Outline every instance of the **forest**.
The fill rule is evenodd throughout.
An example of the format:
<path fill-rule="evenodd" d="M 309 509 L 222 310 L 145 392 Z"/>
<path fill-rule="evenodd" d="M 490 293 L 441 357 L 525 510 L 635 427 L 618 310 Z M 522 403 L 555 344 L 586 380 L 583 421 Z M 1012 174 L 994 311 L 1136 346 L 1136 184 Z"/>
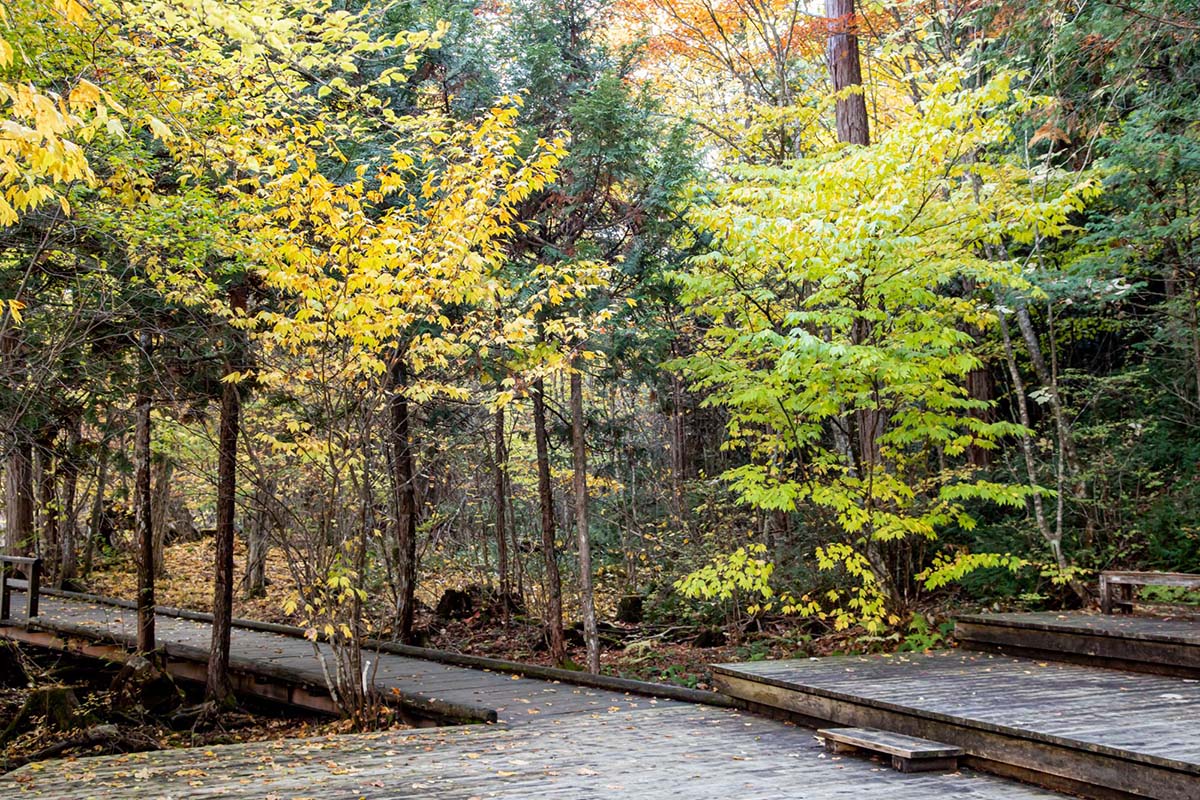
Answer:
<path fill-rule="evenodd" d="M 212 613 L 214 627 L 205 698 L 228 706 L 231 618 L 291 623 L 330 647 L 322 663 L 332 696 L 357 725 L 372 717 L 371 642 L 387 640 L 704 687 L 702 663 L 785 654 L 925 648 L 948 635 L 939 622 L 958 608 L 1076 608 L 1094 603 L 1093 577 L 1106 568 L 1200 572 L 1200 3 L 1184 0 L 8 0 L 0 11 L 0 466 L 4 552 L 41 558 L 45 586 L 136 603 L 139 650 L 153 652 L 156 603 Z"/>

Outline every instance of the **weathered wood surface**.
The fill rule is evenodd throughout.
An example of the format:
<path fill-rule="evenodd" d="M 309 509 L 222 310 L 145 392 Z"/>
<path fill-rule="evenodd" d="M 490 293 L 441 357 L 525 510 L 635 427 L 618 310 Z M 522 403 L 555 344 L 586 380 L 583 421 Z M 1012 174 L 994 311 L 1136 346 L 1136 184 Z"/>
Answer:
<path fill-rule="evenodd" d="M 955 757 L 963 753 L 961 748 L 943 743 L 896 733 L 890 731 L 867 728 L 828 728 L 817 730 L 817 736 L 824 739 L 837 741 L 862 749 L 910 759 Z"/>
<path fill-rule="evenodd" d="M 675 685 L 643 681 L 602 674 L 597 674 L 402 644 L 396 642 L 367 640 L 367 649 L 438 663 L 559 682 L 624 693 L 678 700 L 685 702 L 739 708 L 744 707 L 739 701 L 719 693 Z M 137 606 L 130 601 L 76 592 L 42 588 L 43 595 L 61 599 L 80 601 L 86 605 L 97 604 L 132 609 Z M 297 626 L 237 618 L 233 618 L 233 628 L 281 634 L 294 638 L 302 638 L 303 630 Z M 159 604 L 155 609 L 159 615 L 211 624 L 211 614 Z"/>
<path fill-rule="evenodd" d="M 389 653 L 378 653 L 377 684 L 412 697 L 494 711 L 501 723 L 492 725 L 261 743 L 49 762 L 27 766 L 0 778 L 0 796 L 72 800 L 91 798 L 280 798 L 348 798 L 597 797 L 672 798 L 685 794 L 700 798 L 775 798 L 783 796 L 820 800 L 883 795 L 893 800 L 924 800 L 933 796 L 955 800 L 1033 800 L 1058 796 L 1001 779 L 965 772 L 933 777 L 895 773 L 873 761 L 826 756 L 811 731 L 730 710 L 502 674 Z M 235 667 L 254 663 L 259 671 L 319 685 L 321 675 L 310 642 L 262 630 L 234 629 L 232 640 Z M 137 618 L 131 609 L 46 597 L 37 626 L 83 636 L 99 647 L 100 639 L 132 636 Z M 158 635 L 170 653 L 198 654 L 207 648 L 209 629 L 204 621 L 164 616 L 157 621 Z"/>
<path fill-rule="evenodd" d="M 1031 612 L 976 615 L 960 617 L 956 624 L 956 638 L 965 646 L 977 649 L 992 649 L 1009 654 L 1073 661 L 1095 665 L 1188 677 L 1200 678 L 1200 620 L 1186 617 L 1137 616 L 1115 616 L 1085 612 Z"/>
<path fill-rule="evenodd" d="M 617 707 L 635 707 L 650 701 L 647 697 L 466 668 L 387 653 L 371 653 L 367 657 L 376 662 L 375 685 L 384 693 L 407 700 L 414 711 L 428 710 L 456 720 L 501 720 L 515 725 L 526 723 L 537 715 L 554 715 Z M 317 690 L 324 686 L 323 675 L 311 641 L 280 634 L 235 628 L 230 639 L 233 668 L 270 680 L 297 684 Z M 107 605 L 44 597 L 40 615 L 28 628 L 53 631 L 69 637 L 116 640 L 125 645 L 135 636 L 136 614 L 131 610 Z M 202 664 L 206 662 L 211 630 L 207 623 L 162 615 L 156 621 L 157 637 L 170 656 Z M 13 598 L 15 608 L 23 600 L 19 594 Z M 328 645 L 319 645 L 328 654 Z"/>
<path fill-rule="evenodd" d="M 0 796 L 44 800 L 207 798 L 253 799 L 390 800 L 397 798 L 559 798 L 569 800 L 597 798 L 753 800 L 848 800 L 853 797 L 895 800 L 1047 800 L 1059 794 L 968 771 L 948 774 L 902 774 L 869 759 L 831 756 L 823 752 L 812 731 L 726 709 L 651 701 L 640 709 L 607 709 L 539 721 L 527 726 L 476 726 L 248 744 L 52 762 L 0 777 Z"/>
<path fill-rule="evenodd" d="M 719 687 L 754 704 L 784 709 L 804 717 L 840 725 L 883 728 L 961 746 L 977 765 L 992 761 L 1057 778 L 1155 797 L 1194 800 L 1200 796 L 1200 683 L 1191 680 L 963 651 L 947 651 L 899 656 L 847 657 L 716 666 Z"/>

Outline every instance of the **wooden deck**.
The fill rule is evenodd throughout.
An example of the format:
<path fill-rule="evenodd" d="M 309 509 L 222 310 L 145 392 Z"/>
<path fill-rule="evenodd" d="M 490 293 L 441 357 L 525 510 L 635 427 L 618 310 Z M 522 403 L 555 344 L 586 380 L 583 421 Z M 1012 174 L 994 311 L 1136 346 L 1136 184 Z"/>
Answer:
<path fill-rule="evenodd" d="M 109 756 L 32 764 L 0 777 L 0 797 L 57 800 L 133 800 L 137 798 L 330 799 L 537 797 L 570 798 L 626 797 L 650 800 L 683 796 L 724 800 L 790 797 L 819 800 L 885 796 L 891 800 L 1045 800 L 1060 795 L 968 770 L 947 774 L 904 774 L 867 758 L 826 755 L 810 729 L 723 708 L 546 681 L 381 653 L 377 683 L 386 691 L 397 690 L 420 710 L 422 702 L 447 703 L 475 719 L 496 719 L 499 723 Z M 32 625 L 10 624 L 0 635 L 107 656 L 133 631 L 133 611 L 104 604 L 43 597 L 41 614 Z M 298 699 L 319 700 L 320 670 L 308 641 L 263 631 L 234 629 L 233 652 L 244 691 L 261 678 L 276 693 L 283 678 L 307 689 Z M 204 656 L 210 631 L 204 622 L 160 615 L 157 623 L 160 640 L 179 665 Z"/>
<path fill-rule="evenodd" d="M 1037 658 L 1048 658 L 1155 673 L 1200 678 L 1200 621 L 1194 618 L 1135 615 L 1109 615 L 1085 612 L 1031 612 L 977 615 L 958 618 L 955 637 L 968 647 Z"/>
<path fill-rule="evenodd" d="M 900 800 L 1047 800 L 1060 795 L 969 771 L 946 774 L 905 774 L 863 757 L 826 755 L 810 730 L 725 709 L 669 703 L 633 709 L 611 709 L 539 720 L 524 726 L 493 725 L 430 729 L 408 733 L 372 734 L 156 752 L 28 766 L 0 779 L 0 797 L 46 800 L 157 800 L 164 798 L 357 800 L 505 798 L 599 798 L 729 800 L 848 800 L 855 797 Z"/>
<path fill-rule="evenodd" d="M 1176 800 L 1197 800 L 1200 791 L 1200 681 L 965 651 L 943 651 L 903 656 L 848 657 L 722 665 L 715 668 L 721 690 L 759 706 L 786 711 L 808 721 L 879 728 L 956 745 L 967 751 L 966 763 L 1098 797 L 1108 793 Z"/>

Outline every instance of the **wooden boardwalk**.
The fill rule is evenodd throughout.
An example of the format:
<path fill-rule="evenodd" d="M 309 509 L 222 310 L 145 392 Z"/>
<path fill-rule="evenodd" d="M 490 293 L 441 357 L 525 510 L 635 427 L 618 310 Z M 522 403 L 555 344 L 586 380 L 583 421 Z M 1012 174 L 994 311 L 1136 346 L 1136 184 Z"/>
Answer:
<path fill-rule="evenodd" d="M 377 660 L 375 686 L 388 697 L 401 699 L 416 714 L 446 721 L 501 721 L 519 726 L 538 714 L 547 716 L 619 706 L 632 707 L 648 702 L 649 698 L 575 685 L 534 680 L 490 671 L 469 669 L 422 659 L 382 653 L 367 656 Z M 234 627 L 231 637 L 231 660 L 239 690 L 265 698 L 325 711 L 332 708 L 324 697 L 324 677 L 312 643 L 300 637 Z M 101 603 L 89 603 L 43 596 L 32 635 L 12 629 L 0 634 L 38 644 L 46 644 L 45 632 L 55 632 L 50 646 L 96 655 L 113 654 L 134 640 L 136 621 L 135 611 Z M 159 614 L 156 620 L 157 637 L 177 675 L 202 679 L 211 635 L 208 623 Z M 102 653 L 88 646 L 89 641 L 114 640 L 120 645 Z M 16 597 L 13 607 L 22 610 Z"/>
<path fill-rule="evenodd" d="M 866 758 L 828 756 L 809 730 L 725 709 L 668 703 L 633 709 L 610 709 L 539 720 L 525 726 L 487 725 L 238 745 L 53 762 L 0 777 L 0 796 L 43 800 L 158 800 L 168 798 L 258 800 L 355 800 L 513 798 L 672 800 L 683 797 L 699 800 L 850 800 L 857 797 L 902 800 L 1049 800 L 1060 795 L 974 772 L 905 774 Z"/>
<path fill-rule="evenodd" d="M 1081 788 L 1073 782 L 1111 788 L 1148 797 L 1196 800 L 1200 794 L 1200 681 L 984 653 L 953 650 L 913 655 L 831 658 L 718 665 L 717 683 L 725 692 L 759 705 L 785 709 L 805 718 L 842 725 L 877 727 L 958 745 L 980 766 L 1012 767 L 1062 780 L 1064 788 Z"/>
<path fill-rule="evenodd" d="M 1035 800 L 1060 796 L 1043 790 L 966 770 L 948 774 L 903 774 L 868 758 L 826 755 L 809 729 L 738 711 L 483 671 L 382 653 L 377 681 L 381 689 L 400 692 L 416 700 L 438 700 L 473 709 L 480 718 L 493 711 L 499 723 L 178 750 L 57 761 L 29 765 L 0 778 L 0 797 L 58 800 L 161 798 L 232 798 L 236 800 L 343 798 L 600 798 L 793 798 L 824 800 L 887 796 L 890 800 Z M 37 627 L 62 631 L 61 641 L 81 646 L 89 629 L 97 640 L 119 638 L 132 632 L 133 612 L 107 605 L 44 597 Z M 259 660 L 302 681 L 318 681 L 320 670 L 308 641 L 261 631 L 234 630 L 234 659 L 246 666 Z M 160 640 L 178 653 L 202 655 L 207 643 L 207 624 L 162 615 L 157 622 Z M 3 634 L 20 638 L 20 626 L 9 626 Z"/>

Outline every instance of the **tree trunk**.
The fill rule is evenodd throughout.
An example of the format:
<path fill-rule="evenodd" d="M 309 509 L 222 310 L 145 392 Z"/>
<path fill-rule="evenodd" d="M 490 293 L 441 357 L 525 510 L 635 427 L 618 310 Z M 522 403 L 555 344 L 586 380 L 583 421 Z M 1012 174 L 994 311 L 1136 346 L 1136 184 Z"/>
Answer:
<path fill-rule="evenodd" d="M 221 705 L 230 705 L 233 701 L 233 688 L 229 676 L 231 625 L 233 610 L 235 524 L 238 439 L 240 423 L 240 391 L 236 381 L 228 377 L 243 368 L 244 353 L 241 332 L 233 329 L 229 335 L 229 352 L 225 364 L 218 437 L 218 460 L 217 515 L 214 548 L 214 581 L 212 632 L 205 691 L 206 700 Z M 230 308 L 245 313 L 247 289 L 243 283 L 229 290 Z"/>
<path fill-rule="evenodd" d="M 60 532 L 60 562 L 56 585 L 60 588 L 72 584 L 76 577 L 78 558 L 78 511 L 77 506 L 78 464 L 81 435 L 79 416 L 75 416 L 70 422 L 66 452 L 61 461 L 63 522 Z"/>
<path fill-rule="evenodd" d="M 985 409 L 971 410 L 971 415 L 984 422 L 992 423 L 994 415 L 990 406 L 994 398 L 994 383 L 990 369 L 985 365 L 968 372 L 966 379 L 966 389 L 969 400 L 988 402 L 989 408 Z M 971 466 L 979 468 L 988 468 L 992 462 L 992 450 L 973 444 L 967 450 L 968 460 Z"/>
<path fill-rule="evenodd" d="M 507 455 L 505 439 L 505 417 L 503 407 L 497 407 L 494 416 L 494 513 L 498 563 L 497 567 L 501 612 L 506 626 L 509 619 L 511 590 L 509 576 L 509 564 L 508 543 L 506 529 L 507 501 Z"/>
<path fill-rule="evenodd" d="M 598 674 L 600 670 L 599 645 L 595 610 L 588 509 L 586 442 L 583 415 L 582 375 L 578 370 L 572 370 L 570 377 L 570 397 L 572 424 L 572 443 L 574 467 L 573 484 L 575 499 L 575 516 L 579 561 L 581 606 L 589 672 Z"/>
<path fill-rule="evenodd" d="M 1017 365 L 1007 322 L 1005 316 L 1001 313 L 999 321 L 1006 361 L 1015 396 L 1021 425 L 1027 429 L 1031 429 L 1031 422 L 1024 384 Z M 1061 528 L 1056 531 L 1052 529 L 1046 516 L 1041 495 L 1035 493 L 1032 498 L 1035 519 L 1040 533 L 1049 546 L 1060 571 L 1065 573 L 1069 565 L 1062 548 L 1061 535 Z M 1026 432 L 1019 436 L 1030 487 L 1038 486 L 1034 452 L 1030 434 Z M 1089 599 L 1087 593 L 1077 581 L 1072 581 L 1070 585 L 1080 599 L 1086 603 Z"/>
<path fill-rule="evenodd" d="M 862 91 L 862 76 L 857 35 L 857 23 L 854 7 L 854 0 L 825 0 L 826 15 L 829 19 L 829 33 L 827 54 L 833 90 L 838 95 L 835 111 L 838 141 L 865 146 L 869 144 L 869 132 L 864 93 Z M 842 93 L 850 87 L 861 87 L 844 95 Z"/>
<path fill-rule="evenodd" d="M 1069 473 L 1073 479 L 1080 474 L 1081 468 L 1072 430 L 1063 407 L 1056 378 L 1047 364 L 1027 307 L 1024 301 L 1018 300 L 1015 304 L 1017 322 L 1030 357 L 1030 362 L 1039 381 L 1045 388 Z"/>
<path fill-rule="evenodd" d="M 393 465 L 393 488 L 397 513 L 395 539 L 396 569 L 396 631 L 401 642 L 411 642 L 415 609 L 416 559 L 416 506 L 415 466 L 410 434 L 411 424 L 410 408 L 406 393 L 407 385 L 406 365 L 398 354 L 391 370 L 392 392 L 390 401 L 391 421 L 391 445 Z"/>
<path fill-rule="evenodd" d="M 274 497 L 274 485 L 268 482 L 256 491 L 253 516 L 246 528 L 247 552 L 245 570 L 243 578 L 243 588 L 246 598 L 265 596 L 266 588 L 265 566 L 270 547 L 270 530 L 273 524 L 274 515 L 270 506 Z"/>
<path fill-rule="evenodd" d="M 85 546 L 81 575 L 85 577 L 90 574 L 93 564 L 94 555 L 96 546 L 101 537 L 104 524 L 104 497 L 106 489 L 108 454 L 108 443 L 102 439 L 100 443 L 100 451 L 98 459 L 96 484 L 88 528 L 87 540 Z"/>
<path fill-rule="evenodd" d="M 60 558 L 59 525 L 60 510 L 56 490 L 56 480 L 54 446 L 55 435 L 50 434 L 39 441 L 36 465 L 36 481 L 38 485 L 41 531 L 41 546 L 39 551 L 44 561 L 52 569 L 57 570 Z"/>
<path fill-rule="evenodd" d="M 34 518 L 34 502 L 32 445 L 26 441 L 17 441 L 9 455 L 5 472 L 6 482 L 6 526 L 5 549 L 8 554 L 27 556 L 32 553 Z"/>
<path fill-rule="evenodd" d="M 169 504 L 170 500 L 170 484 L 172 476 L 172 465 L 168 459 L 160 455 L 153 459 L 151 472 L 152 488 L 151 513 L 155 553 L 154 570 L 156 577 L 161 578 L 164 572 L 164 561 L 168 527 L 170 522 Z"/>
<path fill-rule="evenodd" d="M 549 460 L 545 410 L 544 381 L 539 377 L 532 384 L 532 395 L 537 463 L 539 501 L 541 514 L 541 532 L 542 550 L 546 575 L 548 628 L 552 658 L 556 664 L 562 664 L 567 660 L 562 618 L 562 593 L 555 539 L 555 524 Z"/>
<path fill-rule="evenodd" d="M 155 648 L 154 549 L 153 545 L 151 481 L 151 408 L 150 379 L 151 338 L 148 331 L 143 331 L 138 337 L 144 363 L 135 402 L 135 436 L 134 449 L 135 473 L 134 500 L 135 524 L 139 553 L 137 565 L 137 650 L 141 653 L 151 653 Z"/>

